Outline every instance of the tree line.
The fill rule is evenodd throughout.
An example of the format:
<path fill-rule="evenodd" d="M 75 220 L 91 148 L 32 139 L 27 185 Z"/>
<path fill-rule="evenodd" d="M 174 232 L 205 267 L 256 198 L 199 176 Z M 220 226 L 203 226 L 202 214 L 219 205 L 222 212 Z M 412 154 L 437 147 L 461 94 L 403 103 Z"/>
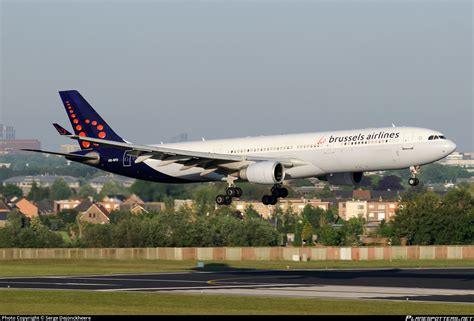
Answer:
<path fill-rule="evenodd" d="M 355 218 L 345 221 L 341 220 L 333 210 L 326 211 L 307 205 L 298 216 L 290 208 L 286 210 L 276 207 L 274 216 L 269 220 L 262 219 L 251 205 L 242 213 L 230 207 L 221 207 L 216 209 L 214 205 L 210 206 L 212 200 L 201 195 L 202 199 L 196 202 L 197 208 L 183 207 L 176 212 L 171 206 L 165 210 L 137 215 L 122 211 L 113 212 L 110 216 L 111 224 L 94 224 L 78 223 L 75 210 L 61 212 L 56 216 L 41 216 L 30 221 L 19 214 L 13 214 L 5 228 L 0 228 L 0 247 L 206 247 L 229 246 L 282 246 L 290 244 L 294 246 L 312 246 L 316 244 L 328 246 L 361 246 L 360 237 L 363 233 L 367 222 L 362 218 Z M 408 195 L 401 203 L 394 220 L 389 222 L 383 221 L 373 235 L 391 238 L 393 245 L 398 245 L 403 238 L 411 245 L 474 244 L 474 196 L 468 189 L 454 189 L 442 196 L 429 192 L 421 192 Z M 60 235 L 59 230 L 66 231 L 69 236 L 67 240 Z M 287 235 L 294 236 L 294 240 L 290 242 Z"/>

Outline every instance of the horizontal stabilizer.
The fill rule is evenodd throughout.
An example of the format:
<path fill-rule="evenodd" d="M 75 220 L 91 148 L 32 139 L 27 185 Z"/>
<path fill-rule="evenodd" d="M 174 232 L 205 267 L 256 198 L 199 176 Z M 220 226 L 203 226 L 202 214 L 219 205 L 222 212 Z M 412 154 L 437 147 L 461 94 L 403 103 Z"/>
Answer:
<path fill-rule="evenodd" d="M 53 125 L 60 135 L 67 136 L 71 136 L 72 134 L 67 130 L 58 124 L 57 123 L 53 123 Z"/>
<path fill-rule="evenodd" d="M 81 155 L 75 154 L 63 153 L 48 151 L 46 151 L 34 149 L 22 149 L 20 150 L 26 151 L 42 153 L 47 154 L 62 156 L 66 157 L 67 159 L 74 160 L 79 160 L 77 161 L 84 160 L 96 160 L 99 158 L 95 156 L 92 156 Z"/>

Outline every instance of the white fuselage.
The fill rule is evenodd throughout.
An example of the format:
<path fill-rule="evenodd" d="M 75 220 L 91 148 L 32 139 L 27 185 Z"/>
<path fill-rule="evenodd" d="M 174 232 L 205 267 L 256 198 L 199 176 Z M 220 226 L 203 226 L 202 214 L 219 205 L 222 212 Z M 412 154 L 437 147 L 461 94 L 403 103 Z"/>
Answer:
<path fill-rule="evenodd" d="M 155 145 L 162 147 L 184 150 L 235 155 L 247 155 L 301 160 L 305 165 L 285 169 L 285 179 L 307 178 L 334 173 L 370 171 L 407 168 L 416 165 L 422 165 L 434 162 L 445 157 L 454 151 L 456 146 L 453 142 L 445 138 L 440 132 L 428 129 L 411 127 L 386 127 L 339 131 L 251 137 L 179 143 Z M 156 170 L 168 175 L 193 181 L 213 181 L 226 179 L 222 175 L 216 174 L 201 176 L 203 169 L 198 167 L 182 170 L 183 164 L 170 164 L 160 167 L 160 160 L 149 159 L 144 162 Z"/>

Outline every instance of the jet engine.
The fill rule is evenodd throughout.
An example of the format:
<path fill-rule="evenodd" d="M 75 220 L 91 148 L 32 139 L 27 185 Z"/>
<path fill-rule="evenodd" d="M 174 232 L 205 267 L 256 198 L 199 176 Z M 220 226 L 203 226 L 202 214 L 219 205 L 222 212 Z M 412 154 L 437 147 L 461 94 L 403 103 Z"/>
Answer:
<path fill-rule="evenodd" d="M 263 161 L 252 164 L 245 168 L 240 170 L 239 177 L 244 180 L 247 180 L 252 183 L 265 184 L 278 184 L 283 182 L 285 175 L 284 166 L 280 162 L 274 161 Z"/>
<path fill-rule="evenodd" d="M 326 175 L 326 180 L 332 185 L 353 185 L 357 184 L 361 182 L 363 176 L 363 172 L 346 172 L 342 173 L 335 173 Z"/>

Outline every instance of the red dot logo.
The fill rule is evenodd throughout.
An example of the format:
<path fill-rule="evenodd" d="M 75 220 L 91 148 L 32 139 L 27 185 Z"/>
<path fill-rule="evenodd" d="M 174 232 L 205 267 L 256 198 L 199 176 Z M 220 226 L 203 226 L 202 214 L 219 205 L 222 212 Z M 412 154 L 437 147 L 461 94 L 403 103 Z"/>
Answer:
<path fill-rule="evenodd" d="M 89 121 L 91 120 L 87 119 L 85 120 L 86 124 L 89 124 L 91 122 Z"/>
<path fill-rule="evenodd" d="M 81 125 L 77 125 L 76 128 L 77 132 L 78 131 L 82 130 L 82 126 Z"/>
<path fill-rule="evenodd" d="M 81 132 L 80 131 L 79 136 L 84 137 L 86 137 L 86 133 L 85 132 Z"/>
<path fill-rule="evenodd" d="M 98 125 L 97 128 L 99 131 L 103 130 L 103 125 Z"/>
<path fill-rule="evenodd" d="M 97 121 L 93 120 L 95 121 L 92 121 L 92 125 L 95 126 L 97 125 Z"/>
<path fill-rule="evenodd" d="M 99 132 L 98 134 L 99 138 L 103 139 L 104 138 L 106 137 L 106 133 L 104 132 Z"/>
<path fill-rule="evenodd" d="M 73 122 L 74 124 L 78 124 L 79 122 L 79 120 L 78 119 L 74 119 Z"/>
<path fill-rule="evenodd" d="M 90 146 L 90 142 L 82 141 L 81 143 L 84 148 L 89 148 Z"/>
<path fill-rule="evenodd" d="M 73 119 L 77 117 L 76 116 L 75 114 L 71 114 L 71 116 Z"/>

